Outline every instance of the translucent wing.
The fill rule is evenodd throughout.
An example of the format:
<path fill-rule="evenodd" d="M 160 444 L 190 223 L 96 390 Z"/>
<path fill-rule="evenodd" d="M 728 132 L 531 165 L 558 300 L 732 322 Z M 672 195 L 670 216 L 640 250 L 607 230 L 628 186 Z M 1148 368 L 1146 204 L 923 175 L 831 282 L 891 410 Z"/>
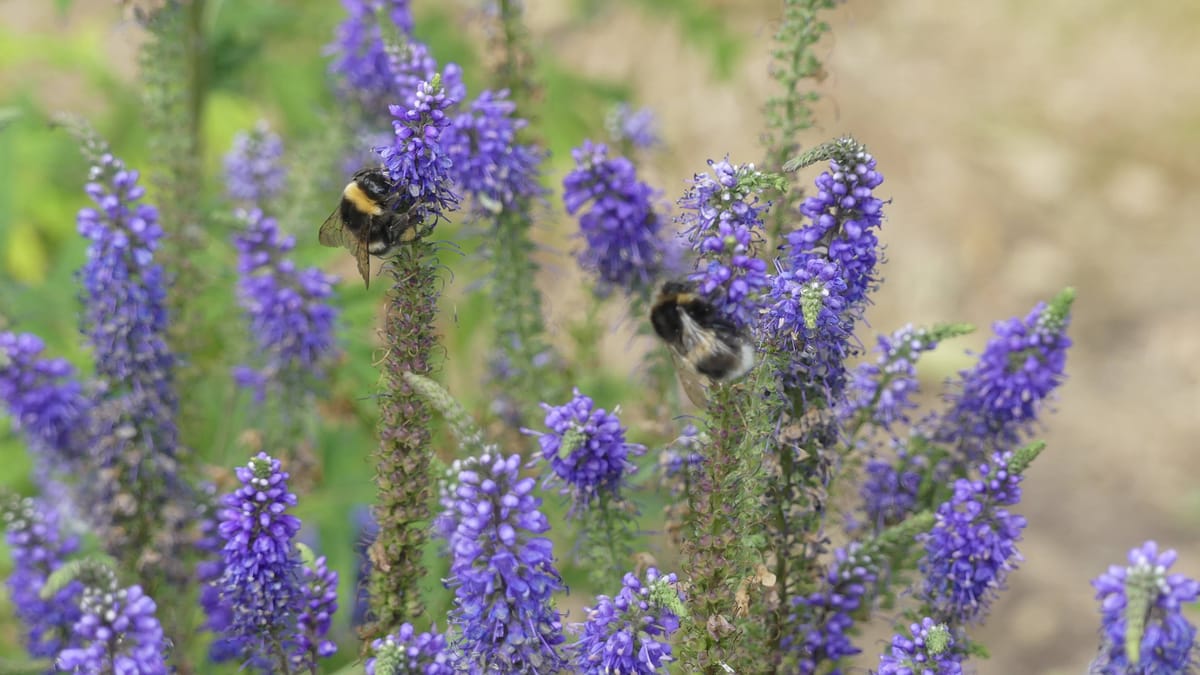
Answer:
<path fill-rule="evenodd" d="M 319 241 L 321 245 L 329 247 L 341 247 L 352 248 L 347 240 L 352 238 L 347 236 L 345 232 L 344 223 L 341 217 L 341 207 L 339 205 L 324 222 L 319 231 Z"/>
<path fill-rule="evenodd" d="M 354 239 L 354 246 L 352 250 L 356 258 L 357 268 L 364 281 L 365 285 L 369 290 L 370 276 L 370 255 L 367 246 Z"/>
<path fill-rule="evenodd" d="M 690 401 L 699 408 L 705 408 L 707 404 L 707 399 L 709 383 L 709 378 L 697 372 L 687 360 L 680 356 L 675 350 L 671 348 L 670 353 L 675 366 L 678 378 Z"/>

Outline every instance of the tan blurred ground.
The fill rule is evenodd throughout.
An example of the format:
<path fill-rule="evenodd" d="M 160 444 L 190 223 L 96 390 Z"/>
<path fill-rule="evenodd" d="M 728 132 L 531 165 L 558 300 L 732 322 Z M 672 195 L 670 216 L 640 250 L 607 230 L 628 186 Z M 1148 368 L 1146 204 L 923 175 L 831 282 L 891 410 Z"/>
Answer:
<path fill-rule="evenodd" d="M 1179 570 L 1200 576 L 1200 452 L 1200 191 L 1200 45 L 1200 2 L 1155 2 L 987 0 L 957 3 L 908 0 L 901 2 L 851 2 L 832 15 L 833 36 L 820 46 L 828 69 L 819 121 L 806 146 L 848 131 L 869 145 L 886 177 L 881 194 L 892 199 L 883 235 L 889 259 L 886 284 L 868 318 L 881 331 L 908 321 L 969 320 L 986 329 L 992 320 L 1020 313 L 1069 284 L 1078 289 L 1068 381 L 1045 435 L 1050 447 L 1026 479 L 1024 563 L 980 634 L 994 658 L 973 664 L 980 674 L 1083 673 L 1095 650 L 1097 610 L 1088 580 L 1147 538 L 1180 550 Z M 735 162 L 760 157 L 758 105 L 774 90 L 766 75 L 770 43 L 781 2 L 725 2 L 733 29 L 749 38 L 749 51 L 733 81 L 715 82 L 705 58 L 659 17 L 627 9 L 602 14 L 598 23 L 573 31 L 553 3 L 532 3 L 535 33 L 554 36 L 557 56 L 587 74 L 633 83 L 638 98 L 663 115 L 669 158 L 657 161 L 657 181 L 673 199 L 688 176 L 727 151 Z M 933 363 L 930 385 L 961 364 L 951 359 Z M 982 334 L 961 346 L 981 347 Z"/>

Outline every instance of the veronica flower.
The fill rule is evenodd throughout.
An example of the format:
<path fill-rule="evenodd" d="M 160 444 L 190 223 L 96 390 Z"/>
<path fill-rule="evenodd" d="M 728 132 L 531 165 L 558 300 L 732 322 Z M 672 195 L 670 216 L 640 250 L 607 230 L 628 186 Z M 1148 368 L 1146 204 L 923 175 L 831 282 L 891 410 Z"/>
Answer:
<path fill-rule="evenodd" d="M 388 105 L 403 101 L 404 89 L 398 81 L 394 55 L 388 51 L 385 33 L 395 33 L 404 38 L 411 36 L 413 25 L 409 0 L 342 0 L 348 16 L 338 27 L 335 40 L 327 49 L 335 56 L 329 67 L 334 77 L 339 95 L 345 100 L 352 100 L 369 116 L 382 120 L 386 113 Z"/>
<path fill-rule="evenodd" d="M 11 503 L 4 504 L 3 515 L 7 541 L 12 559 L 12 571 L 6 583 L 15 614 L 22 624 L 22 641 L 30 655 L 36 658 L 52 657 L 69 645 L 75 644 L 73 625 L 80 618 L 79 597 L 83 587 L 76 581 L 69 582 L 48 599 L 41 598 L 41 591 L 51 573 L 61 567 L 66 558 L 78 550 L 78 538 L 64 537 L 60 529 L 57 510 L 42 500 L 14 498 Z"/>
<path fill-rule="evenodd" d="M 58 654 L 56 665 L 59 671 L 103 675 L 167 675 L 170 671 L 165 662 L 166 644 L 161 626 L 155 614 L 157 605 L 136 585 L 121 589 L 117 588 L 114 576 L 101 583 L 83 588 L 80 606 L 81 615 L 74 627 L 74 635 L 81 646 L 66 648 Z"/>
<path fill-rule="evenodd" d="M 526 120 L 515 117 L 515 104 L 509 100 L 507 91 L 484 91 L 464 110 L 452 116 L 440 140 L 450 161 L 453 178 L 458 192 L 465 197 L 471 197 L 476 213 L 494 213 L 515 208 L 519 201 L 538 196 L 544 192 L 538 182 L 538 167 L 544 155 L 531 145 L 517 143 L 517 133 L 527 125 Z"/>
<path fill-rule="evenodd" d="M 696 174 L 692 185 L 678 204 L 683 211 L 678 219 L 694 251 L 699 254 L 699 269 L 691 277 L 698 282 L 698 291 L 713 301 L 719 311 L 739 327 L 751 324 L 758 314 L 758 296 L 768 284 L 766 263 L 755 256 L 755 249 L 760 239 L 764 213 L 770 203 L 759 203 L 758 195 L 768 184 L 767 177 L 750 164 L 734 165 L 725 160 L 718 162 L 709 160 L 713 174 Z"/>
<path fill-rule="evenodd" d="M 959 675 L 963 672 L 961 667 L 962 655 L 955 650 L 955 639 L 945 624 L 937 624 L 930 618 L 926 617 L 919 623 L 911 624 L 910 635 L 897 634 L 893 637 L 891 651 L 881 656 L 879 669 L 875 673 L 883 675 Z"/>
<path fill-rule="evenodd" d="M 837 664 L 841 660 L 862 652 L 851 642 L 849 634 L 854 625 L 854 615 L 861 610 L 877 577 L 872 561 L 860 552 L 856 544 L 835 551 L 835 559 L 830 565 L 820 586 L 808 595 L 797 597 L 794 603 L 794 614 L 788 619 L 794 626 L 794 637 L 785 639 L 785 647 L 799 654 L 798 672 L 807 675 Z M 832 670 L 821 670 L 831 674 L 842 673 L 835 666 Z"/>
<path fill-rule="evenodd" d="M 1019 317 L 996 323 L 994 329 L 995 337 L 989 341 L 974 368 L 960 373 L 959 391 L 938 435 L 939 440 L 957 443 L 966 461 L 970 461 L 982 455 L 988 448 L 1009 449 L 1031 431 L 1046 401 L 1063 380 L 1067 352 L 1072 342 L 1066 335 L 1074 292 L 1067 288 L 1048 304 L 1040 303 L 1023 319 Z"/>
<path fill-rule="evenodd" d="M 684 613 L 682 595 L 677 589 L 676 574 L 660 575 L 656 567 L 647 569 L 645 583 L 632 573 L 625 573 L 622 588 L 615 597 L 597 596 L 595 606 L 586 610 L 587 621 L 576 625 L 580 633 L 579 640 L 569 647 L 572 654 L 572 672 L 584 675 L 601 675 L 611 673 L 646 675 L 666 672 L 667 664 L 673 660 L 670 638 L 680 627 L 680 615 Z"/>
<path fill-rule="evenodd" d="M 293 541 L 300 528 L 300 521 L 286 511 L 298 501 L 287 487 L 288 474 L 281 470 L 279 461 L 260 453 L 245 466 L 237 468 L 236 473 L 241 486 L 223 498 L 218 531 L 223 542 L 223 573 L 215 583 L 221 594 L 221 604 L 230 612 L 224 635 L 243 659 L 251 659 L 265 671 L 287 659 L 296 650 L 297 618 L 302 609 L 305 596 L 301 584 L 300 562 Z"/>
<path fill-rule="evenodd" d="M 297 644 L 292 657 L 293 666 L 302 670 L 307 669 L 314 672 L 319 659 L 329 657 L 337 651 L 337 645 L 326 637 L 331 625 L 332 617 L 337 609 L 337 594 L 338 572 L 328 569 L 326 559 L 322 555 L 301 568 L 302 597 L 302 608 L 297 619 L 298 634 L 296 640 Z"/>
<path fill-rule="evenodd" d="M 355 598 L 350 624 L 355 627 L 364 625 L 368 620 L 370 613 L 370 598 L 368 584 L 372 568 L 369 551 L 380 530 L 369 506 L 357 506 L 353 512 L 352 519 L 356 534 L 354 542 L 355 558 L 357 562 L 355 573 Z"/>
<path fill-rule="evenodd" d="M 250 133 L 242 132 L 235 136 L 233 147 L 224 160 L 227 195 L 233 200 L 261 207 L 280 196 L 286 185 L 287 173 L 280 161 L 283 155 L 283 146 L 281 138 L 271 130 L 265 121 L 260 121 Z"/>
<path fill-rule="evenodd" d="M 417 634 L 411 623 L 403 623 L 396 632 L 371 642 L 372 655 L 365 661 L 365 675 L 411 674 L 416 675 L 454 675 L 456 662 L 455 653 L 447 644 L 445 636 L 433 630 Z"/>
<path fill-rule="evenodd" d="M 91 404 L 69 363 L 62 359 L 43 358 L 44 342 L 35 335 L 0 332 L 0 396 L 15 426 L 27 439 L 30 450 L 44 467 L 62 471 L 79 461 L 86 454 L 86 436 L 82 433 L 86 428 Z"/>
<path fill-rule="evenodd" d="M 901 447 L 895 461 L 891 462 L 878 458 L 869 459 L 865 468 L 865 476 L 860 491 L 864 511 L 873 531 L 878 532 L 891 525 L 895 525 L 911 514 L 916 506 L 924 469 L 927 463 L 923 455 L 910 453 Z"/>
<path fill-rule="evenodd" d="M 934 349 L 942 338 L 941 331 L 915 328 L 910 324 L 887 336 L 879 335 L 877 350 L 879 355 L 875 363 L 865 362 L 859 365 L 853 373 L 847 399 L 838 409 L 839 416 L 845 420 L 864 414 L 868 415 L 871 422 L 886 430 L 898 422 L 908 423 L 907 412 L 918 407 L 910 397 L 919 390 L 916 369 L 916 362 L 920 354 Z"/>
<path fill-rule="evenodd" d="M 615 496 L 625 477 L 635 472 L 637 467 L 629 460 L 629 455 L 640 455 L 645 447 L 625 442 L 625 431 L 616 415 L 594 407 L 593 400 L 575 389 L 573 399 L 567 403 L 556 407 L 543 403 L 542 407 L 546 411 L 545 424 L 550 431 L 544 434 L 525 429 L 525 433 L 537 435 L 543 459 L 550 464 L 554 476 L 547 477 L 547 485 L 556 481 L 565 484 L 564 493 L 570 493 L 577 507 L 586 508 L 594 497 L 603 494 Z"/>
<path fill-rule="evenodd" d="M 445 509 L 436 522 L 437 529 L 447 541 L 451 557 L 450 576 L 446 583 L 455 590 L 455 605 L 450 618 L 462 636 L 457 646 L 470 673 L 499 672 L 556 672 L 566 665 L 556 649 L 563 641 L 559 615 L 551 603 L 551 596 L 562 587 L 561 578 L 554 566 L 551 541 L 540 535 L 549 530 L 549 523 L 539 508 L 541 500 L 533 495 L 535 479 L 519 477 L 520 455 L 504 458 L 490 451 L 478 457 L 455 463 L 458 483 L 445 489 L 441 500 Z"/>
<path fill-rule="evenodd" d="M 422 82 L 419 86 L 416 98 L 411 108 L 393 105 L 388 108 L 395 118 L 393 122 L 395 137 L 391 144 L 376 149 L 382 158 L 390 178 L 401 190 L 403 206 L 413 208 L 416 214 L 424 219 L 427 227 L 432 227 L 445 211 L 457 208 L 458 197 L 451 188 L 451 161 L 440 141 L 441 134 L 450 123 L 445 110 L 454 102 L 447 97 L 439 76 L 435 76 L 432 82 Z"/>
<path fill-rule="evenodd" d="M 661 144 L 661 139 L 658 133 L 658 125 L 654 112 L 649 108 L 644 108 L 634 111 L 628 103 L 620 103 L 612 109 L 606 119 L 606 128 L 613 141 L 619 145 L 640 149 L 645 149 Z"/>
<path fill-rule="evenodd" d="M 1102 650 L 1093 666 L 1093 672 L 1118 673 L 1160 674 L 1194 672 L 1197 667 L 1195 644 L 1196 628 L 1183 613 L 1183 605 L 1196 602 L 1200 594 L 1200 583 L 1181 574 L 1167 574 L 1177 557 L 1174 550 L 1159 551 L 1156 542 L 1149 541 L 1128 553 L 1129 567 L 1112 566 L 1092 582 L 1101 605 Z"/>
<path fill-rule="evenodd" d="M 676 479 L 685 476 L 704 462 L 704 456 L 700 451 L 705 441 L 695 426 L 689 423 L 683 429 L 680 435 L 668 446 L 663 450 L 659 460 L 659 465 L 662 469 L 664 478 L 672 487 L 672 494 L 678 494 L 674 485 Z"/>
<path fill-rule="evenodd" d="M 563 179 L 563 200 L 568 214 L 578 215 L 581 233 L 587 246 L 578 256 L 580 266 L 597 274 L 602 285 L 620 288 L 628 293 L 639 292 L 646 295 L 653 282 L 662 272 L 665 245 L 661 237 L 662 220 L 654 205 L 655 191 L 638 179 L 635 166 L 625 157 L 609 157 L 607 146 L 586 141 L 571 152 L 577 166 Z"/>
<path fill-rule="evenodd" d="M 953 496 L 937 508 L 934 527 L 924 538 L 926 555 L 919 565 L 924 578 L 923 596 L 942 618 L 957 621 L 973 621 L 980 618 L 1021 557 L 1016 546 L 1026 522 L 1024 517 L 1011 513 L 1003 507 L 1017 504 L 1021 496 L 1021 474 L 1008 470 L 1014 453 L 995 453 L 991 463 L 980 464 L 978 480 L 959 479 L 955 482 Z"/>
<path fill-rule="evenodd" d="M 329 303 L 335 278 L 314 267 L 299 269 L 288 255 L 295 246 L 295 237 L 281 235 L 274 219 L 267 217 L 258 209 L 237 213 L 245 229 L 235 234 L 234 241 L 239 253 L 239 302 L 247 315 L 259 360 L 265 363 L 259 371 L 246 366 L 235 367 L 234 374 L 239 384 L 253 389 L 258 403 L 265 399 L 268 389 L 296 392 L 303 382 L 322 375 L 324 367 L 336 349 L 334 330 L 336 311 Z"/>

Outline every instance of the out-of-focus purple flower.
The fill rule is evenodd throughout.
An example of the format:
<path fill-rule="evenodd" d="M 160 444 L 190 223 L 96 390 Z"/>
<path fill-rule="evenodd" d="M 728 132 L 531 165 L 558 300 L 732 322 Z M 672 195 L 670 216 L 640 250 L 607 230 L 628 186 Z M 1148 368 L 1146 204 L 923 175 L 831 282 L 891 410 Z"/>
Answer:
<path fill-rule="evenodd" d="M 256 401 L 263 402 L 269 390 L 296 391 L 310 378 L 322 376 L 324 367 L 336 348 L 334 329 L 336 311 L 329 303 L 335 278 L 316 267 L 298 269 L 288 255 L 295 245 L 294 237 L 281 235 L 274 219 L 264 216 L 260 209 L 237 213 L 245 229 L 235 234 L 234 241 L 239 253 L 239 301 L 246 313 L 257 348 L 256 352 L 264 363 L 261 369 L 238 367 L 234 372 L 237 383 L 254 389 Z"/>
<path fill-rule="evenodd" d="M 114 578 L 111 584 L 84 587 L 80 608 L 82 613 L 74 627 L 74 636 L 82 646 L 66 648 L 58 654 L 56 665 L 61 672 L 90 673 L 102 675 L 165 675 L 170 672 L 165 661 L 166 646 L 161 626 L 155 614 L 157 604 L 136 585 L 117 590 Z"/>
<path fill-rule="evenodd" d="M 40 499 L 14 498 L 11 503 L 5 503 L 3 515 L 7 542 L 10 548 L 13 570 L 6 583 L 15 613 L 23 628 L 22 640 L 31 656 L 38 658 L 53 657 L 66 647 L 78 644 L 73 635 L 73 626 L 80 617 L 78 602 L 83 585 L 73 580 L 47 600 L 39 595 L 48 577 L 61 566 L 67 557 L 78 550 L 78 540 L 74 537 L 64 537 L 60 530 L 58 512 Z"/>
<path fill-rule="evenodd" d="M 433 630 L 417 634 L 411 623 L 403 623 L 397 631 L 371 643 L 371 650 L 374 655 L 365 661 L 365 675 L 373 675 L 389 673 L 420 675 L 454 675 L 456 663 L 455 651 L 448 646 L 445 636 Z"/>
<path fill-rule="evenodd" d="M 266 121 L 260 121 L 251 132 L 241 132 L 236 135 L 231 150 L 224 158 L 226 186 L 227 193 L 231 199 L 248 205 L 261 207 L 280 196 L 285 187 L 287 177 L 286 168 L 282 166 L 283 146 L 282 139 L 272 131 Z"/>
<path fill-rule="evenodd" d="M 385 33 L 394 38 L 410 38 L 414 26 L 408 0 L 342 0 L 348 16 L 337 28 L 335 41 L 326 48 L 335 56 L 329 68 L 334 77 L 339 95 L 345 100 L 355 101 L 367 115 L 384 119 L 389 105 L 404 101 L 401 87 L 397 81 L 396 58 L 388 49 Z"/>
<path fill-rule="evenodd" d="M 937 508 L 934 527 L 924 537 L 926 555 L 919 565 L 925 580 L 923 596 L 942 619 L 969 622 L 981 618 L 991 601 L 1003 586 L 1008 574 L 1022 558 L 1016 545 L 1026 524 L 1025 518 L 1002 507 L 1019 503 L 1021 475 L 1007 469 L 1014 453 L 995 453 L 991 463 L 980 464 L 978 480 L 958 479 L 955 483 L 953 496 Z"/>
<path fill-rule="evenodd" d="M 625 442 L 625 431 L 616 415 L 594 407 L 593 400 L 574 389 L 574 399 L 558 407 L 542 403 L 542 408 L 546 411 L 545 424 L 550 432 L 540 433 L 525 429 L 524 433 L 537 435 L 543 460 L 549 462 L 554 476 L 548 476 L 546 483 L 551 484 L 557 480 L 565 484 L 563 492 L 571 495 L 576 507 L 587 509 L 592 499 L 603 493 L 615 496 L 625 478 L 636 471 L 636 467 L 629 459 L 630 455 L 640 455 L 644 450 L 643 446 Z"/>
<path fill-rule="evenodd" d="M 879 675 L 962 675 L 961 663 L 963 656 L 955 650 L 955 639 L 945 624 L 936 624 L 931 618 L 925 617 L 920 624 L 913 623 L 910 628 L 911 637 L 901 633 L 893 636 L 891 652 L 881 655 L 879 670 L 873 671 Z"/>
<path fill-rule="evenodd" d="M 699 452 L 704 443 L 697 428 L 690 423 L 685 426 L 680 435 L 668 446 L 663 451 L 658 462 L 663 471 L 664 478 L 669 480 L 684 476 L 700 465 L 704 460 L 704 456 Z"/>
<path fill-rule="evenodd" d="M 15 426 L 28 439 L 30 451 L 49 469 L 66 470 L 86 453 L 86 423 L 90 410 L 90 402 L 76 376 L 73 367 L 63 359 L 42 358 L 44 343 L 35 335 L 0 332 L 0 396 Z"/>
<path fill-rule="evenodd" d="M 288 473 L 281 470 L 279 461 L 260 453 L 245 466 L 237 468 L 236 473 L 241 486 L 232 493 L 223 497 L 218 532 L 223 541 L 223 573 L 215 583 L 220 592 L 220 601 L 231 613 L 224 635 L 240 657 L 270 664 L 281 664 L 295 648 L 297 639 L 297 620 L 304 602 L 299 559 L 293 541 L 300 528 L 300 520 L 286 511 L 298 502 L 287 486 Z"/>
<path fill-rule="evenodd" d="M 580 633 L 579 639 L 569 647 L 572 654 L 572 672 L 584 675 L 601 675 L 611 673 L 646 675 L 666 672 L 666 665 L 673 660 L 670 637 L 680 626 L 679 612 L 683 605 L 683 597 L 676 587 L 676 574 L 660 575 L 656 567 L 647 569 L 645 584 L 632 573 L 625 573 L 621 590 L 613 597 L 598 595 L 594 607 L 586 609 L 587 621 L 576 626 Z"/>
<path fill-rule="evenodd" d="M 295 651 L 292 657 L 293 667 L 301 671 L 314 670 L 319 660 L 330 656 L 337 651 L 337 645 L 326 637 L 330 627 L 332 618 L 337 609 L 337 593 L 338 573 L 329 569 L 323 556 L 315 559 L 312 563 L 301 567 L 302 607 L 297 622 L 298 632 Z"/>
<path fill-rule="evenodd" d="M 372 567 L 369 551 L 377 536 L 379 528 L 369 506 L 357 506 L 353 513 L 353 524 L 357 533 L 354 542 L 355 555 L 357 563 L 355 581 L 355 599 L 351 619 L 351 625 L 357 627 L 363 625 L 369 620 L 370 608 L 369 580 Z"/>
<path fill-rule="evenodd" d="M 540 195 L 544 192 L 538 182 L 538 169 L 544 155 L 533 146 L 517 143 L 516 134 L 527 125 L 526 120 L 514 116 L 516 107 L 507 97 L 508 91 L 484 91 L 464 110 L 452 116 L 439 141 L 451 162 L 451 172 L 459 195 L 471 197 L 474 210 L 479 215 L 494 214 L 515 207 L 522 200 Z"/>
<path fill-rule="evenodd" d="M 84 286 L 82 329 L 92 347 L 96 372 L 108 387 L 104 397 L 111 399 L 126 393 L 141 442 L 153 454 L 176 455 L 178 441 L 175 420 L 177 401 L 173 385 L 175 358 L 167 346 L 166 283 L 162 267 L 153 261 L 163 235 L 154 206 L 140 202 L 145 190 L 138 183 L 138 172 L 126 169 L 120 160 L 107 153 L 98 158 L 85 189 L 98 208 L 82 208 L 77 216 L 78 232 L 89 240 L 87 261 L 79 274 Z"/>
<path fill-rule="evenodd" d="M 849 633 L 854 624 L 854 614 L 859 611 L 877 577 L 872 561 L 860 552 L 856 543 L 849 548 L 838 548 L 820 587 L 806 596 L 796 597 L 790 622 L 793 626 L 793 637 L 785 638 L 785 648 L 798 654 L 798 672 L 807 675 L 817 672 L 818 667 L 836 665 L 840 660 L 862 652 L 851 642 Z M 841 673 L 835 668 L 831 673 Z"/>
<path fill-rule="evenodd" d="M 1175 550 L 1159 551 L 1156 542 L 1148 541 L 1128 553 L 1129 567 L 1113 566 L 1091 582 L 1101 605 L 1102 649 L 1091 671 L 1104 674 L 1131 673 L 1148 674 L 1192 673 L 1198 667 L 1195 646 L 1196 627 L 1183 615 L 1183 605 L 1195 602 L 1200 596 L 1200 583 L 1181 574 L 1167 574 L 1177 557 Z"/>
<path fill-rule="evenodd" d="M 596 272 L 602 284 L 620 288 L 629 293 L 639 292 L 646 294 L 662 271 L 665 244 L 661 236 L 662 220 L 655 207 L 656 192 L 638 178 L 634 164 L 624 157 L 609 157 L 607 146 L 586 141 L 571 152 L 577 166 L 563 179 L 563 201 L 569 215 L 578 214 L 581 232 L 587 247 L 578 256 L 579 264 L 585 269 Z"/>
<path fill-rule="evenodd" d="M 462 636 L 457 645 L 468 670 L 472 675 L 488 672 L 556 672 L 566 666 L 557 648 L 564 641 L 559 614 L 550 602 L 552 594 L 563 588 L 561 578 L 554 566 L 551 540 L 540 535 L 549 530 L 548 520 L 539 509 L 541 500 L 533 495 L 535 479 L 519 477 L 520 455 L 504 458 L 490 451 L 454 464 L 458 483 L 444 488 L 441 500 L 445 509 L 436 522 L 437 531 L 447 540 L 451 558 L 450 577 L 445 583 L 455 589 L 455 605 L 450 618 Z"/>
<path fill-rule="evenodd" d="M 846 402 L 838 408 L 838 414 L 845 421 L 868 411 L 872 421 L 881 428 L 888 429 L 897 422 L 908 422 L 907 412 L 917 407 L 910 397 L 919 390 L 916 369 L 916 362 L 920 354 L 935 349 L 941 336 L 924 328 L 914 328 L 910 323 L 889 336 L 878 335 L 878 357 L 875 363 L 864 362 L 854 370 Z"/>
<path fill-rule="evenodd" d="M 865 468 L 865 476 L 860 491 L 866 517 L 874 532 L 878 533 L 887 527 L 898 523 L 912 513 L 916 504 L 922 480 L 922 470 L 926 460 L 921 454 L 914 455 L 901 448 L 894 463 L 874 457 L 868 461 Z"/>
<path fill-rule="evenodd" d="M 690 277 L 698 283 L 698 293 L 713 300 L 715 305 L 739 327 L 753 324 L 758 316 L 760 292 L 768 286 L 766 262 L 755 256 L 755 249 L 761 238 L 760 232 L 769 203 L 759 203 L 758 195 L 766 186 L 764 175 L 751 164 L 732 165 L 727 159 L 719 162 L 708 161 L 713 173 L 696 174 L 692 185 L 678 203 L 683 212 L 677 219 L 699 257 L 699 269 Z"/>
<path fill-rule="evenodd" d="M 376 149 L 382 158 L 390 178 L 401 192 L 401 204 L 423 219 L 426 227 L 432 227 L 446 210 L 457 208 L 458 197 L 451 188 L 453 178 L 450 159 L 441 143 L 441 134 L 450 123 L 445 110 L 454 102 L 446 96 L 440 77 L 435 76 L 432 82 L 421 82 L 413 107 L 390 106 L 395 134 L 393 143 Z"/>
<path fill-rule="evenodd" d="M 649 108 L 641 108 L 635 112 L 628 103 L 621 103 L 614 107 L 606 119 L 606 128 L 613 141 L 619 145 L 640 149 L 646 149 L 660 144 L 661 140 L 658 134 L 658 124 L 654 112 Z"/>
<path fill-rule="evenodd" d="M 956 443 L 967 461 L 981 457 L 989 448 L 1009 449 L 1031 430 L 1045 402 L 1063 381 L 1067 351 L 1072 341 L 1066 335 L 1074 293 L 1069 289 L 1056 296 L 1049 304 L 1039 303 L 1024 319 L 1014 318 L 994 324 L 995 337 L 989 342 L 975 367 L 960 374 L 960 388 L 937 439 Z"/>

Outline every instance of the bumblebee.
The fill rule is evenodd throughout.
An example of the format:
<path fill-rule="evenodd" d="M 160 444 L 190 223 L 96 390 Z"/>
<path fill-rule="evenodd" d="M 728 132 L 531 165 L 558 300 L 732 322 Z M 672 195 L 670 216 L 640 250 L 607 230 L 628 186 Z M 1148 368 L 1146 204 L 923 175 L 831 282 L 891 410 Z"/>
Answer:
<path fill-rule="evenodd" d="M 409 209 L 402 208 L 401 198 L 384 171 L 378 168 L 365 168 L 355 173 L 344 189 L 340 203 L 322 225 L 319 232 L 319 240 L 322 245 L 330 247 L 346 247 L 355 257 L 358 270 L 368 288 L 370 281 L 370 254 L 384 259 L 393 254 L 400 244 L 411 241 L 419 235 L 417 218 L 410 215 Z"/>
<path fill-rule="evenodd" d="M 707 402 L 707 391 L 713 384 L 734 382 L 747 374 L 755 365 L 755 350 L 752 337 L 746 328 L 739 328 L 722 315 L 717 307 L 699 293 L 695 283 L 688 281 L 667 281 L 662 286 L 650 310 L 650 320 L 657 335 L 667 344 L 676 366 L 679 378 L 689 398 L 695 405 L 703 407 Z"/>

